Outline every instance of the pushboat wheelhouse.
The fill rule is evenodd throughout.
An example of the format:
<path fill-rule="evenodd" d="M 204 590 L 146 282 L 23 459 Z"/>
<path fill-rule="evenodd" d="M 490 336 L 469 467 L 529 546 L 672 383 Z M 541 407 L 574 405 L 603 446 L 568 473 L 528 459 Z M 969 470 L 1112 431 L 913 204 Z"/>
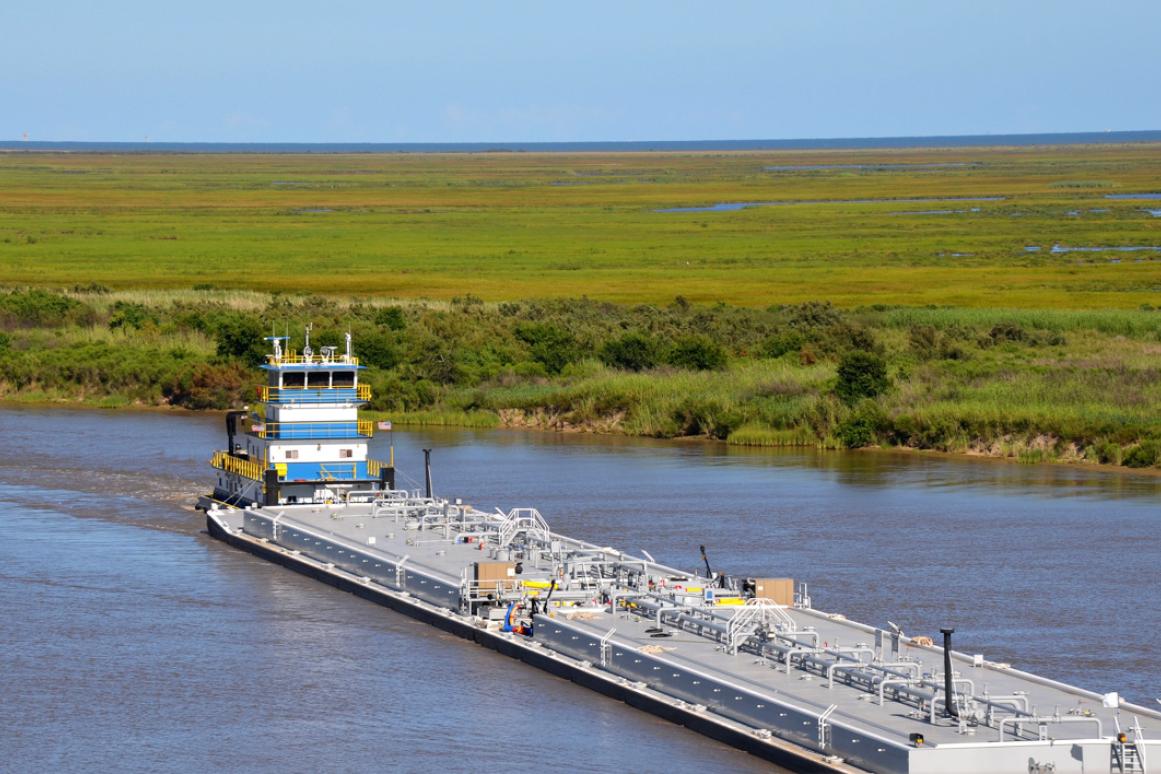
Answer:
<path fill-rule="evenodd" d="M 360 383 L 360 374 L 365 368 L 352 353 L 349 332 L 343 353 L 333 346 L 322 346 L 317 354 L 311 348 L 309 327 L 301 355 L 288 348 L 288 336 L 266 337 L 272 348 L 263 367 L 267 383 L 258 386 L 259 411 L 230 411 L 226 415 L 227 449 L 215 453 L 211 462 L 218 472 L 214 498 L 227 505 L 276 505 L 320 503 L 369 499 L 394 487 L 394 461 L 382 462 L 369 457 L 369 442 L 375 430 L 371 421 L 359 419 L 358 411 L 371 397 L 369 385 Z"/>

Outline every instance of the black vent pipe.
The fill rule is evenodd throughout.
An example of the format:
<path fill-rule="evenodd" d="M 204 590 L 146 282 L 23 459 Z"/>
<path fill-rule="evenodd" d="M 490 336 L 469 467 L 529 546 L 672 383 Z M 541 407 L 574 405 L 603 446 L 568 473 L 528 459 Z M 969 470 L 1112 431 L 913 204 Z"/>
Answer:
<path fill-rule="evenodd" d="M 707 578 L 712 580 L 713 574 L 706 552 L 705 545 L 700 545 L 699 548 L 701 557 L 705 565 L 707 573 Z"/>
<path fill-rule="evenodd" d="M 264 504 L 268 506 L 275 506 L 279 504 L 280 494 L 279 470 L 271 468 L 263 471 L 265 492 Z"/>
<path fill-rule="evenodd" d="M 425 494 L 428 499 L 432 498 L 433 492 L 431 470 L 431 449 L 423 449 L 425 457 Z"/>
<path fill-rule="evenodd" d="M 953 690 L 953 679 L 951 655 L 951 637 L 955 630 L 954 628 L 941 628 L 940 631 L 943 636 L 944 658 L 945 707 L 944 716 L 950 718 L 958 718 L 958 711 L 955 705 Z"/>
<path fill-rule="evenodd" d="M 247 411 L 228 411 L 226 414 L 226 425 L 228 445 L 227 448 L 227 453 L 231 455 L 235 455 L 235 437 L 238 432 L 238 419 L 247 415 Z"/>

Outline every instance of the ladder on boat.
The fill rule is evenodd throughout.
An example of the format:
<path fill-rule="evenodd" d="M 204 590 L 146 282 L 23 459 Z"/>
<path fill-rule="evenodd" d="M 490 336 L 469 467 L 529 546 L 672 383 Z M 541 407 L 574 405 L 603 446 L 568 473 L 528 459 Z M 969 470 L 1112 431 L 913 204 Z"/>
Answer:
<path fill-rule="evenodd" d="M 1118 774 L 1146 774 L 1144 762 L 1135 743 L 1131 742 L 1114 742 L 1112 746 L 1112 757 L 1110 770 Z"/>

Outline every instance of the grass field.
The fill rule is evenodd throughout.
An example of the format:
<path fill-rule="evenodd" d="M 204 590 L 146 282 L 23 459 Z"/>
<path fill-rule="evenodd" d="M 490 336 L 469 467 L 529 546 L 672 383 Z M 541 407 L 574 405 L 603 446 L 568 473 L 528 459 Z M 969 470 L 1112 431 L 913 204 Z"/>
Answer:
<path fill-rule="evenodd" d="M 582 296 L 625 303 L 666 303 L 679 294 L 694 302 L 756 306 L 827 298 L 840 306 L 892 304 L 997 308 L 1130 309 L 1161 301 L 1161 253 L 1050 253 L 1053 244 L 1079 247 L 1161 245 L 1161 220 L 1145 211 L 1159 202 L 1107 199 L 1105 195 L 1161 191 L 1161 145 L 930 150 L 658 154 L 93 155 L 11 153 L 0 155 L 0 285 L 70 285 L 93 281 L 115 288 L 220 288 L 446 299 L 469 292 L 488 300 Z M 778 201 L 786 204 L 730 212 L 658 213 L 656 209 L 744 201 Z M 891 200 L 948 197 L 1004 197 L 994 201 L 903 202 Z"/>
<path fill-rule="evenodd" d="M 250 345 L 273 326 L 317 324 L 317 345 L 352 329 L 377 394 L 372 409 L 399 422 L 548 428 L 667 437 L 708 436 L 743 445 L 897 446 L 1008 457 L 1157 467 L 1161 461 L 1161 251 L 1053 250 L 1161 245 L 1160 200 L 1106 197 L 1161 192 L 1161 144 L 1050 148 L 673 154 L 169 155 L 0 154 L 0 400 L 219 408 L 245 401 L 254 381 Z M 719 202 L 779 202 L 736 211 L 656 212 Z M 852 361 L 874 387 L 850 398 L 843 384 Z"/>

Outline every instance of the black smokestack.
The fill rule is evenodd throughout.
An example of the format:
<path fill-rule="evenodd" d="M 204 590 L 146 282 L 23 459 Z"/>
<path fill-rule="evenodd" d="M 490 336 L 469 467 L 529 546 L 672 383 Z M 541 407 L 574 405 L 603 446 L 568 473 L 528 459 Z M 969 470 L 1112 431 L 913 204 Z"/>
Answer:
<path fill-rule="evenodd" d="M 225 418 L 226 422 L 227 442 L 227 453 L 231 455 L 235 454 L 235 437 L 238 433 L 240 418 L 246 416 L 247 411 L 228 411 Z"/>
<path fill-rule="evenodd" d="M 940 631 L 943 635 L 945 683 L 945 717 L 958 718 L 958 711 L 955 706 L 953 690 L 953 680 L 951 656 L 951 637 L 955 630 L 954 628 L 941 628 Z"/>
<path fill-rule="evenodd" d="M 700 544 L 699 548 L 701 557 L 705 565 L 707 573 L 707 578 L 712 579 L 713 573 L 707 556 L 705 546 Z"/>
<path fill-rule="evenodd" d="M 425 457 L 425 496 L 430 499 L 433 495 L 432 491 L 431 458 L 431 449 L 423 449 Z"/>

